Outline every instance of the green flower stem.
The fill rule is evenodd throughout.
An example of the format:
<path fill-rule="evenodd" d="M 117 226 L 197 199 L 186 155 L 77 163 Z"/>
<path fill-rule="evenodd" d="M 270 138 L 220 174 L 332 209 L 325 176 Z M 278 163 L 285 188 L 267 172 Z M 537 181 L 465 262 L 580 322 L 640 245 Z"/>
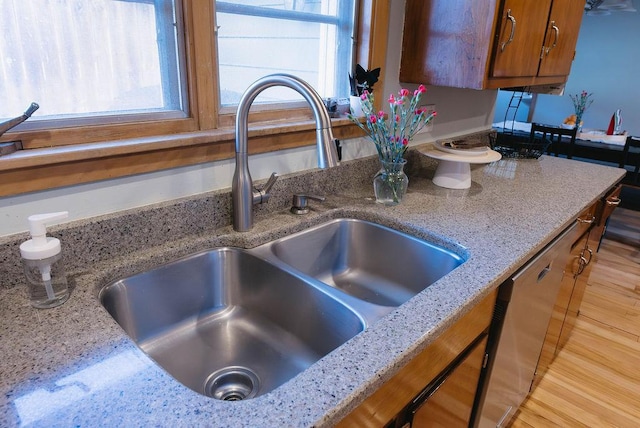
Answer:
<path fill-rule="evenodd" d="M 362 110 L 365 116 L 365 124 L 361 123 L 359 119 L 349 115 L 350 119 L 360 127 L 371 138 L 375 145 L 380 159 L 386 161 L 398 161 L 402 159 L 412 137 L 431 121 L 436 113 L 427 115 L 424 109 L 418 107 L 421 96 L 427 90 L 421 84 L 411 97 L 409 91 L 405 89 L 400 90 L 396 97 L 392 94 L 389 98 L 389 106 L 390 112 L 387 116 L 384 112 L 375 112 L 374 107 L 374 96 L 366 90 L 361 97 Z"/>

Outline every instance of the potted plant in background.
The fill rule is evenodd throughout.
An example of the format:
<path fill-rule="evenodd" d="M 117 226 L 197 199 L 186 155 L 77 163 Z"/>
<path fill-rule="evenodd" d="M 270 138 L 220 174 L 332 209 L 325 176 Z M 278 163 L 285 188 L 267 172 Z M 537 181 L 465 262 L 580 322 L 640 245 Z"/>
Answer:
<path fill-rule="evenodd" d="M 362 96 L 365 90 L 373 94 L 373 86 L 378 81 L 381 69 L 377 68 L 373 70 L 366 70 L 359 64 L 357 64 L 355 74 L 349 74 L 350 90 L 350 102 L 351 114 L 357 117 L 362 117 L 363 113 L 361 107 L 360 97 Z"/>
<path fill-rule="evenodd" d="M 420 85 L 412 94 L 406 89 L 401 89 L 395 97 L 392 93 L 388 100 L 390 111 L 388 115 L 383 111 L 375 112 L 374 107 L 374 95 L 365 89 L 360 98 L 362 109 L 365 119 L 364 124 L 353 114 L 348 115 L 349 119 L 366 132 L 375 145 L 381 164 L 381 168 L 374 178 L 373 184 L 376 202 L 386 205 L 396 205 L 400 203 L 407 189 L 408 179 L 403 170 L 406 163 L 404 155 L 413 136 L 432 120 L 436 116 L 436 112 L 428 113 L 426 107 L 419 106 L 420 98 L 426 91 L 425 85 Z"/>

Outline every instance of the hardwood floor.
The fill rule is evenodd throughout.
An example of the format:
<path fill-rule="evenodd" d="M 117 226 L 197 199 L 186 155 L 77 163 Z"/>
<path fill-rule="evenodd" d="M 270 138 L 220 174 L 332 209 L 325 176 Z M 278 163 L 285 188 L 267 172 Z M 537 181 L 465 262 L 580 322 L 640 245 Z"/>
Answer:
<path fill-rule="evenodd" d="M 608 229 L 597 256 L 597 261 L 592 270 L 576 326 L 566 346 L 559 352 L 542 381 L 520 408 L 511 427 L 640 427 L 640 212 L 621 209 L 617 209 L 611 218 Z"/>

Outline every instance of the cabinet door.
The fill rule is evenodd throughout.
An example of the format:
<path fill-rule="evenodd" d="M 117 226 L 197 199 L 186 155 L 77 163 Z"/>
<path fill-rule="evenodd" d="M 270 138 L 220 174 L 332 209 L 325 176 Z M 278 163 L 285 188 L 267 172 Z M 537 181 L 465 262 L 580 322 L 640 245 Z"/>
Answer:
<path fill-rule="evenodd" d="M 506 0 L 498 24 L 498 34 L 494 48 L 494 55 L 492 71 L 492 77 L 520 77 L 537 75 L 551 4 L 551 0 Z"/>
<path fill-rule="evenodd" d="M 589 233 L 587 230 L 574 244 L 571 249 L 570 257 L 565 267 L 560 288 L 558 294 L 547 330 L 543 346 L 536 369 L 532 390 L 536 387 L 547 371 L 549 366 L 559 351 L 564 343 L 560 344 L 560 338 L 563 331 L 563 326 L 567 319 L 567 314 L 574 292 L 578 278 L 578 273 L 584 270 L 584 257 L 587 245 Z M 567 327 L 564 331 L 565 335 L 564 338 L 565 343 L 571 328 Z M 581 299 L 580 290 L 575 295 L 574 306 L 577 299 Z"/>
<path fill-rule="evenodd" d="M 486 336 L 472 348 L 458 366 L 451 371 L 434 390 L 431 394 L 418 403 L 416 408 L 413 412 L 411 427 L 420 428 L 434 427 L 465 428 L 469 426 L 472 409 L 484 358 L 487 340 Z"/>
<path fill-rule="evenodd" d="M 542 58 L 538 75 L 541 76 L 564 76 L 569 75 L 572 62 L 574 57 L 576 44 L 584 10 L 585 0 L 553 0 L 551 11 L 547 28 Z"/>
<path fill-rule="evenodd" d="M 580 253 L 578 258 L 574 260 L 573 269 L 576 274 L 574 287 L 570 298 L 565 319 L 563 324 L 558 343 L 558 350 L 562 349 L 566 344 L 575 325 L 583 298 L 587 285 L 593 263 L 593 251 L 589 246 L 587 242 Z"/>
<path fill-rule="evenodd" d="M 616 208 L 621 203 L 620 194 L 622 189 L 622 185 L 618 185 L 603 198 L 598 202 L 598 206 L 596 212 L 596 225 L 592 231 L 590 237 L 590 246 L 597 251 L 599 250 L 600 244 L 606 231 L 606 227 L 608 219 Z"/>
<path fill-rule="evenodd" d="M 493 25 L 496 12 L 495 0 L 407 0 L 406 5 L 400 73 L 400 81 L 405 82 L 421 83 L 440 86 L 481 89 L 486 76 L 494 34 Z"/>

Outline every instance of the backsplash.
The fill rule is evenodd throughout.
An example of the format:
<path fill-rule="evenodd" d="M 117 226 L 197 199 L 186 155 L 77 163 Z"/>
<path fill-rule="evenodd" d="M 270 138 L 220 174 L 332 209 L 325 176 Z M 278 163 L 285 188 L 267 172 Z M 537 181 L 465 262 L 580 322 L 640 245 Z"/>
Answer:
<path fill-rule="evenodd" d="M 231 189 L 224 189 L 203 194 L 139 208 L 49 227 L 49 235 L 61 240 L 63 251 L 63 259 L 68 274 L 94 264 L 190 236 L 201 236 L 231 225 Z M 323 170 L 319 169 L 291 174 L 280 177 L 274 186 L 268 203 L 254 207 L 255 219 L 259 220 L 272 213 L 286 210 L 291 205 L 293 193 L 308 193 L 322 195 L 341 193 L 348 193 L 349 189 L 361 188 L 363 182 L 370 182 L 379 166 L 376 156 L 341 163 L 340 167 Z M 23 285 L 24 281 L 20 257 L 19 244 L 30 238 L 27 232 L 0 238 L 0 289 Z"/>
<path fill-rule="evenodd" d="M 61 240 L 63 251 L 63 260 L 67 274 L 71 275 L 95 264 L 190 237 L 203 237 L 227 226 L 231 232 L 231 189 L 229 188 L 166 202 L 49 227 L 49 234 Z M 279 177 L 272 190 L 269 202 L 254 207 L 255 220 L 259 220 L 278 212 L 284 212 L 291 207 L 293 194 L 300 193 L 323 195 L 346 195 L 371 185 L 373 177 L 380 167 L 377 155 L 343 162 L 337 168 L 317 169 L 289 174 Z M 27 232 L 0 238 L 0 289 L 23 285 L 24 281 L 20 257 L 19 244 L 30 238 Z M 421 154 L 411 147 L 404 156 L 408 161 L 405 170 L 408 176 L 429 176 L 438 162 Z M 488 139 L 489 132 L 481 132 L 462 136 L 457 139 Z M 243 242 L 240 237 L 234 242 Z"/>

